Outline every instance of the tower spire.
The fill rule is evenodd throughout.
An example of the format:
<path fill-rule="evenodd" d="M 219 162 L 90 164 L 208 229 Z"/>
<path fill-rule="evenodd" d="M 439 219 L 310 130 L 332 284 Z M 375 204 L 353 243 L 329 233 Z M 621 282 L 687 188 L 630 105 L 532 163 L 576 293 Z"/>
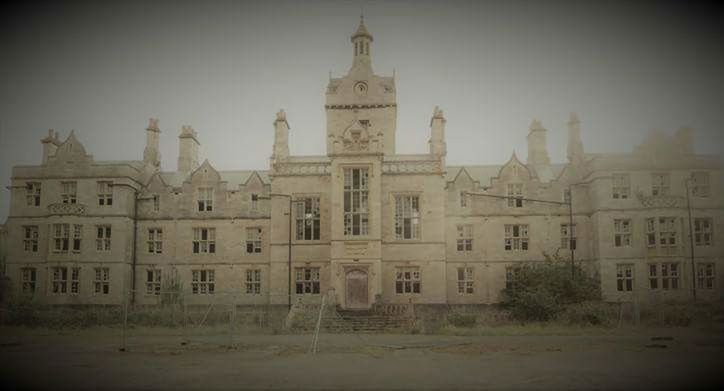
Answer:
<path fill-rule="evenodd" d="M 353 45 L 354 52 L 353 61 L 353 68 L 357 67 L 361 65 L 371 69 L 371 61 L 370 46 L 373 41 L 373 37 L 367 29 L 364 23 L 364 15 L 361 11 L 360 17 L 360 21 L 357 29 L 351 37 L 351 41 Z"/>

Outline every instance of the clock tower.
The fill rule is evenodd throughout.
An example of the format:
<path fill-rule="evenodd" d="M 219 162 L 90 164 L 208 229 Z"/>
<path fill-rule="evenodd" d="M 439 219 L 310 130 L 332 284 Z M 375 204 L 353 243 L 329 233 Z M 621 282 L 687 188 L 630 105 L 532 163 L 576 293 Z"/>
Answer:
<path fill-rule="evenodd" d="M 396 109 L 396 93 L 394 77 L 386 77 L 375 75 L 372 68 L 371 55 L 373 37 L 367 29 L 362 17 L 358 27 L 351 39 L 353 54 L 352 66 L 343 78 L 331 78 L 327 87 L 325 108 L 327 117 L 327 152 L 329 156 L 348 153 L 370 153 L 391 155 L 395 153 Z"/>

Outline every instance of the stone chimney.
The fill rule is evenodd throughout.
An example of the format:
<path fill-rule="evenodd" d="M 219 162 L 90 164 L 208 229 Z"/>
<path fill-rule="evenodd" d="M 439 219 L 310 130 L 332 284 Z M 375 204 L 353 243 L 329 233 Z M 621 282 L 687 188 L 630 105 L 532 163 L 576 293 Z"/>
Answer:
<path fill-rule="evenodd" d="M 60 143 L 58 133 L 52 129 L 48 129 L 48 134 L 45 138 L 41 139 L 41 143 L 43 147 L 42 164 L 47 164 L 49 157 L 54 156 Z"/>
<path fill-rule="evenodd" d="M 531 124 L 529 133 L 527 137 L 528 153 L 527 163 L 535 166 L 544 165 L 549 165 L 550 161 L 546 144 L 546 133 L 547 131 L 537 119 L 534 119 Z"/>
<path fill-rule="evenodd" d="M 178 171 L 188 173 L 194 170 L 199 166 L 198 157 L 198 148 L 200 144 L 197 139 L 197 132 L 189 125 L 184 125 L 179 136 L 179 152 L 177 168 Z"/>
<path fill-rule="evenodd" d="M 280 109 L 276 114 L 276 119 L 273 124 L 275 130 L 272 160 L 275 161 L 284 160 L 289 157 L 289 150 L 288 139 L 290 127 L 286 119 L 286 115 L 283 109 Z"/>
<path fill-rule="evenodd" d="M 577 164 L 583 161 L 584 150 L 581 138 L 580 129 L 580 122 L 576 113 L 571 113 L 567 123 L 568 129 L 567 157 L 569 162 Z"/>
<path fill-rule="evenodd" d="M 143 155 L 144 162 L 158 168 L 160 164 L 159 137 L 161 132 L 158 126 L 158 119 L 154 118 L 150 118 L 148 127 L 146 129 L 146 146 Z"/>
<path fill-rule="evenodd" d="M 443 115 L 443 111 L 437 105 L 434 110 L 433 115 L 430 122 L 431 132 L 429 143 L 430 154 L 440 157 L 446 156 L 445 127 L 446 120 Z"/>

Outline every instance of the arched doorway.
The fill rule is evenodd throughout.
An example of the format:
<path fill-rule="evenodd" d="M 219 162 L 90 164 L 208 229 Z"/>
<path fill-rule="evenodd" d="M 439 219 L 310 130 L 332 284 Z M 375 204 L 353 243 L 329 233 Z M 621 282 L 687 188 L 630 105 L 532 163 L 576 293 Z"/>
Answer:
<path fill-rule="evenodd" d="M 366 271 L 358 269 L 353 269 L 346 272 L 346 296 L 345 307 L 352 309 L 365 309 L 369 307 L 368 302 L 368 274 Z"/>

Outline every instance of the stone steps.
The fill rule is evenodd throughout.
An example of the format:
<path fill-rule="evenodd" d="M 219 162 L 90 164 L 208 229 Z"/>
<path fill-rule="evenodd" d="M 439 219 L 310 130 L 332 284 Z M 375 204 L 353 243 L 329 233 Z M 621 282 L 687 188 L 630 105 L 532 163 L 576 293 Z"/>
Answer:
<path fill-rule="evenodd" d="M 344 310 L 339 308 L 323 314 L 320 327 L 323 332 L 334 333 L 347 333 L 351 332 L 374 333 L 394 331 L 409 328 L 411 324 L 411 319 L 407 317 L 385 315 L 377 313 L 372 310 Z M 310 313 L 306 314 L 300 314 L 293 327 L 298 330 L 309 331 L 313 331 L 316 327 L 317 317 Z"/>

